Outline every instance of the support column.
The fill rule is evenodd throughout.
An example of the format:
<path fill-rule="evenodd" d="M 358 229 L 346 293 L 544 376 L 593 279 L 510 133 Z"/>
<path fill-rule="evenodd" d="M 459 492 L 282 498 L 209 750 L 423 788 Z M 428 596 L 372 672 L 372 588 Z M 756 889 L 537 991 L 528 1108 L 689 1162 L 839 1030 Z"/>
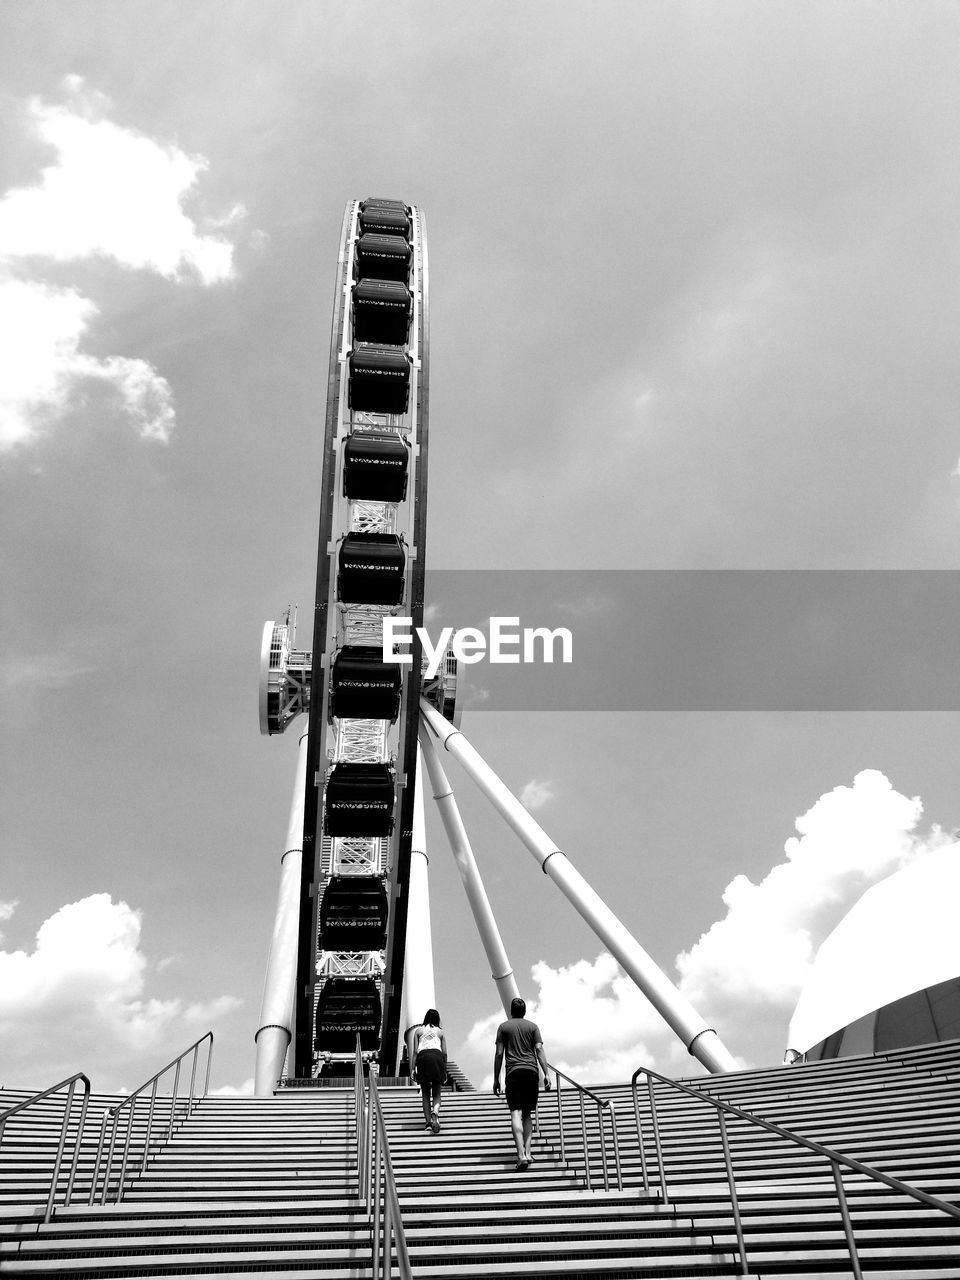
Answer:
<path fill-rule="evenodd" d="M 420 735 L 421 751 L 430 780 L 434 796 L 477 927 L 506 1016 L 510 1017 L 510 1002 L 519 992 L 474 856 L 456 801 L 430 733 L 421 721 Z"/>
<path fill-rule="evenodd" d="M 288 1046 L 292 1038 L 298 951 L 299 907 L 308 732 L 307 721 L 303 719 L 285 850 L 281 859 L 281 878 L 261 1005 L 260 1026 L 255 1036 L 256 1048 L 255 1096 L 271 1096 L 283 1069 Z"/>
<path fill-rule="evenodd" d="M 710 1027 L 619 920 L 467 740 L 424 699 L 420 701 L 422 717 L 438 745 L 454 755 L 537 860 L 545 874 L 552 879 L 690 1051 L 711 1073 L 739 1070 L 739 1066 L 714 1029 Z"/>
<path fill-rule="evenodd" d="M 436 1005 L 429 895 L 428 872 L 429 861 L 426 850 L 423 785 L 420 752 L 417 751 L 416 787 L 409 880 L 403 987 L 401 1009 L 401 1033 L 405 1040 L 408 1030 L 419 1024 L 426 1010 Z"/>

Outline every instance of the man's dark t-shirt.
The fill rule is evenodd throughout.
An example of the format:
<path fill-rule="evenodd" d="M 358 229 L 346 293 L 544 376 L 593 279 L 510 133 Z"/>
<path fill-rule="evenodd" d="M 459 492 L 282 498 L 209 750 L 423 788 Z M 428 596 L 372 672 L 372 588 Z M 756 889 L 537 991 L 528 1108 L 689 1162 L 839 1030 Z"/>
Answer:
<path fill-rule="evenodd" d="M 528 1070 L 538 1074 L 539 1066 L 535 1050 L 535 1046 L 543 1042 L 538 1026 L 525 1018 L 510 1018 L 498 1027 L 496 1041 L 497 1046 L 503 1048 L 505 1059 L 505 1074 L 509 1076 L 515 1070 Z"/>

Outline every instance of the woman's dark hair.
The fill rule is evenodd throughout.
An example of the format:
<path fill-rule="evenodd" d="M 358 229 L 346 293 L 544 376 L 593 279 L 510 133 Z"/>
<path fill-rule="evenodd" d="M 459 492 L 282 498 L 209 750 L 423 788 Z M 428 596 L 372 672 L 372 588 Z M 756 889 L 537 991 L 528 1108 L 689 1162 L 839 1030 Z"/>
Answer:
<path fill-rule="evenodd" d="M 423 1024 L 439 1027 L 441 1026 L 440 1016 L 437 1010 L 431 1008 L 426 1011 L 423 1018 Z"/>

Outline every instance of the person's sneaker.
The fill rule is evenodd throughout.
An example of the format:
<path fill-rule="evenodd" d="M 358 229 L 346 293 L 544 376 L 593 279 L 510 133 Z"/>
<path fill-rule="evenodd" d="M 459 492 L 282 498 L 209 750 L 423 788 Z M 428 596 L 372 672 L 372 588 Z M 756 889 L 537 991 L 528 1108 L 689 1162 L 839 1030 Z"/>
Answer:
<path fill-rule="evenodd" d="M 430 1126 L 431 1130 L 435 1134 L 440 1132 L 440 1120 L 438 1115 L 435 1111 L 431 1117 Z"/>

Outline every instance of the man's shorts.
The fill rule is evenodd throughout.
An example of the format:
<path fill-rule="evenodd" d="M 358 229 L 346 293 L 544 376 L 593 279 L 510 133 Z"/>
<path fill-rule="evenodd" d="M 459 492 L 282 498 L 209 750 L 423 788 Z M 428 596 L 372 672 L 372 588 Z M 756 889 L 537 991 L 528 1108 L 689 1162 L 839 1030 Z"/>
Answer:
<path fill-rule="evenodd" d="M 539 1073 L 528 1069 L 518 1068 L 506 1075 L 506 1097 L 508 1108 L 512 1111 L 532 1112 L 537 1109 L 539 1090 Z"/>

